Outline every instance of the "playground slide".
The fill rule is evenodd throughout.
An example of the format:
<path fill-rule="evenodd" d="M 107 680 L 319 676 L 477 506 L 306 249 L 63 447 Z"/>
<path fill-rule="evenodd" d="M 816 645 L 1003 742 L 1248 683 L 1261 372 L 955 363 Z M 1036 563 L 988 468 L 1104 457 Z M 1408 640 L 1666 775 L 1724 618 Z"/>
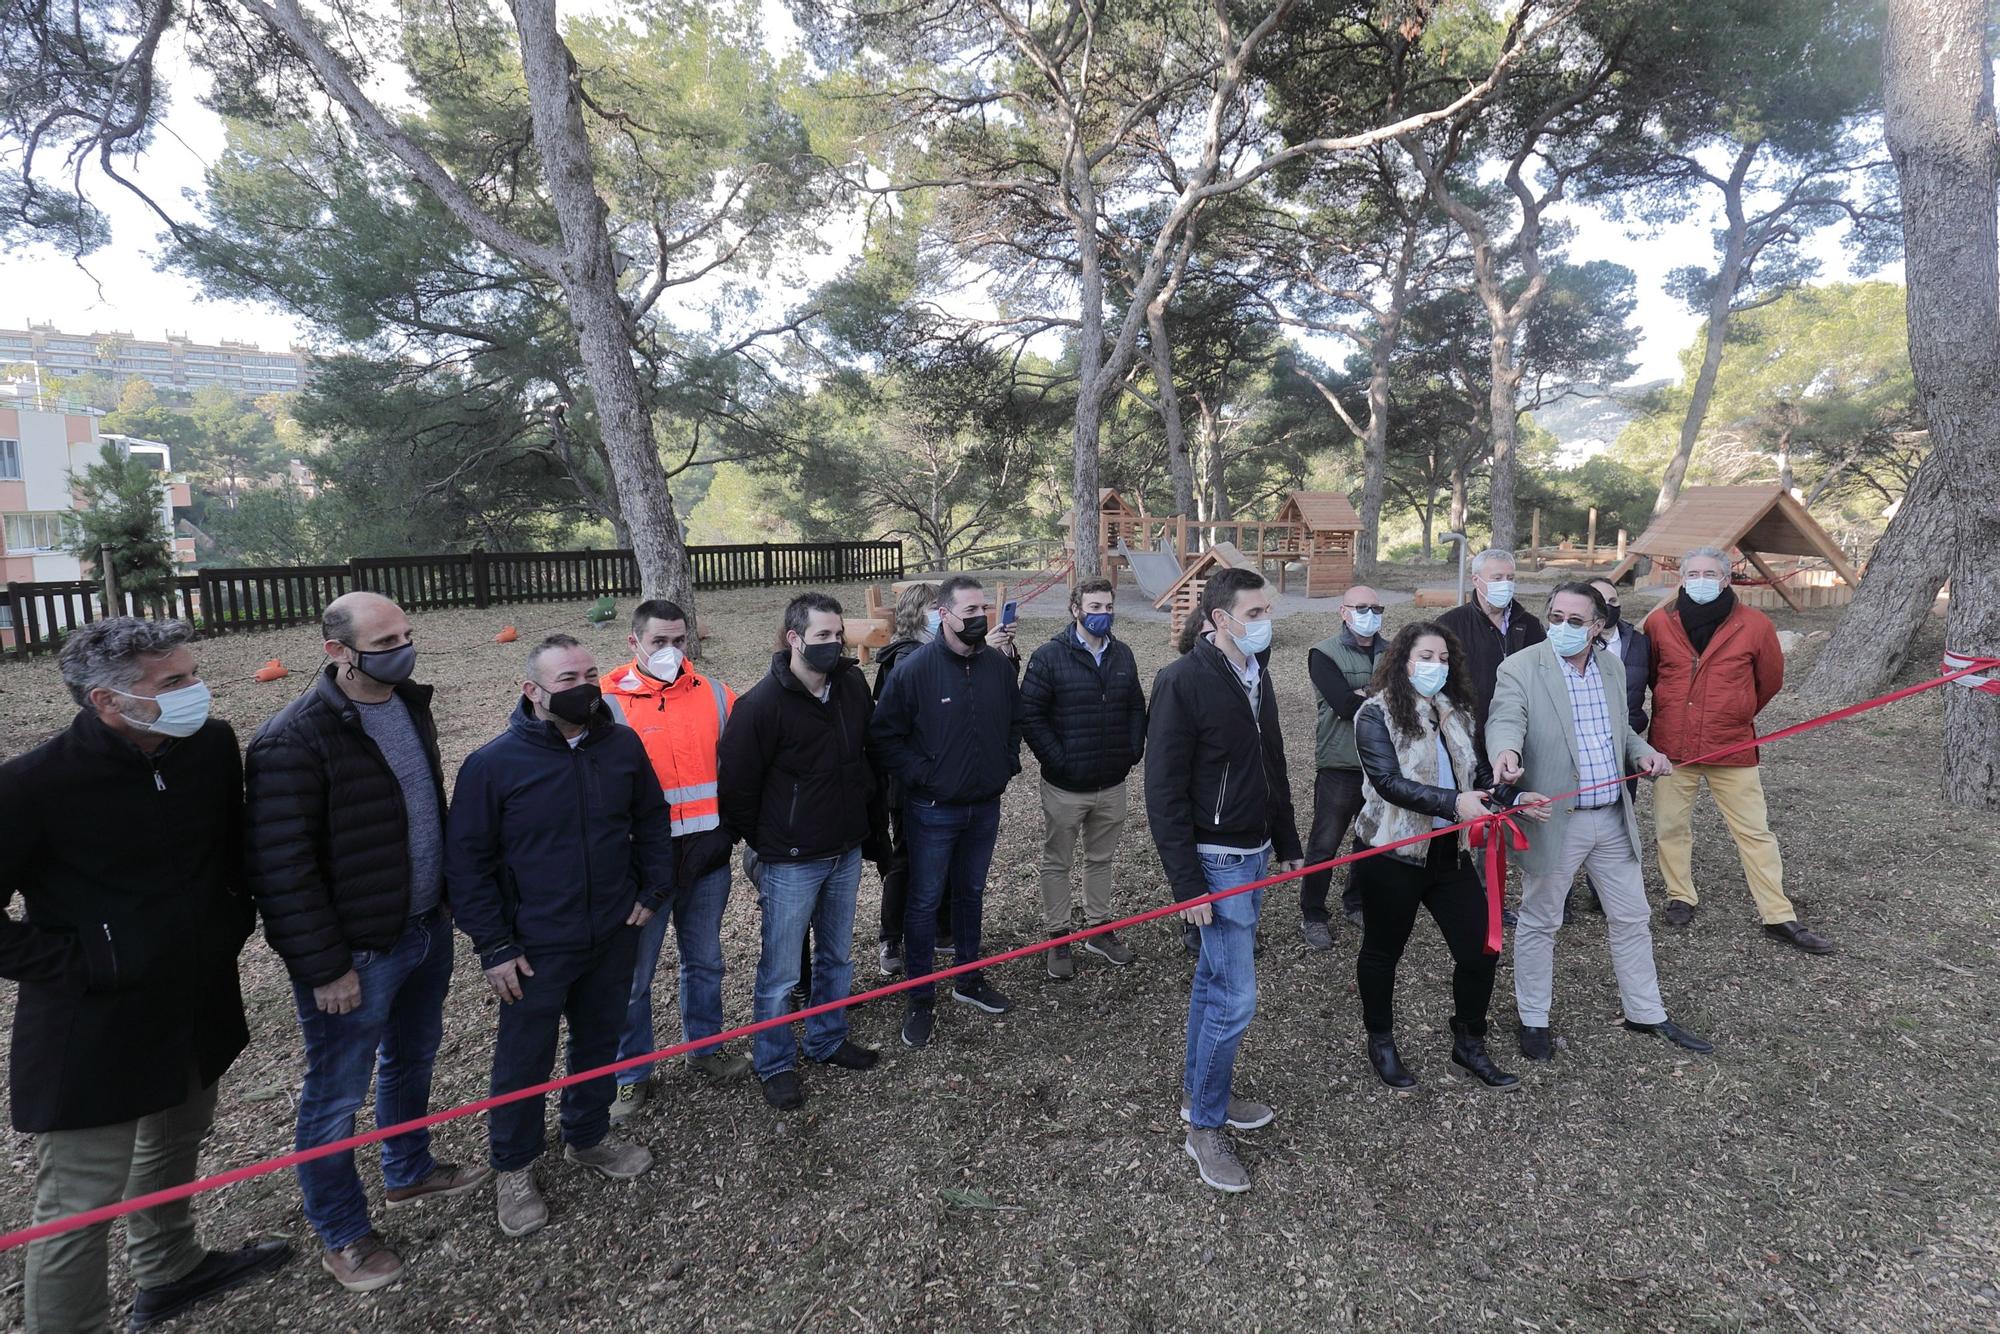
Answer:
<path fill-rule="evenodd" d="M 1171 554 L 1133 551 L 1121 540 L 1116 547 L 1117 554 L 1127 562 L 1137 583 L 1149 601 L 1156 601 L 1182 576 L 1183 568 L 1178 558 Z"/>

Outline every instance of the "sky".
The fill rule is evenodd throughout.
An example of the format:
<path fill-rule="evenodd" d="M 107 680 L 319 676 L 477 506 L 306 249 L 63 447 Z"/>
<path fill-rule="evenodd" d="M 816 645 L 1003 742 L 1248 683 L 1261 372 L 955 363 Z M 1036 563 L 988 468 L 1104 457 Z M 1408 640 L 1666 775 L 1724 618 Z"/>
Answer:
<path fill-rule="evenodd" d="M 158 267 L 165 245 L 156 217 L 130 193 L 97 177 L 88 189 L 113 222 L 113 244 L 79 262 L 45 248 L 0 252 L 0 327 L 24 328 L 28 321 L 51 322 L 67 332 L 122 331 L 138 338 L 158 338 L 169 332 L 208 342 L 227 337 L 277 348 L 307 341 L 308 329 L 274 306 L 208 299 L 196 282 Z M 1572 260 L 1611 259 L 1634 270 L 1638 303 L 1633 322 L 1641 333 L 1635 381 L 1679 378 L 1679 353 L 1695 338 L 1700 320 L 1664 289 L 1667 276 L 1675 267 L 1711 262 L 1713 216 L 1696 215 L 1653 232 L 1637 234 L 1591 209 L 1570 209 L 1578 230 L 1568 252 Z M 131 171 L 136 180 L 177 217 L 191 218 L 196 211 L 189 195 L 199 189 L 205 167 L 224 149 L 222 123 L 183 91 L 170 108 L 164 131 Z M 1814 237 L 1810 251 L 1821 260 L 1824 280 L 1849 276 L 1849 267 L 1834 232 Z"/>

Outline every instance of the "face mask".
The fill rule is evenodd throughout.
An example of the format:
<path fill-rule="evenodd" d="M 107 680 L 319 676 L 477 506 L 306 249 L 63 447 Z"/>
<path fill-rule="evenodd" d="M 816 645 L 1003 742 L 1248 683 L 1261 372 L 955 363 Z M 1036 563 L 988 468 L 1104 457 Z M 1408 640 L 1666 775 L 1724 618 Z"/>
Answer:
<path fill-rule="evenodd" d="M 1620 625 L 1621 608 L 1614 604 L 1607 604 L 1605 612 L 1604 632 L 1614 631 Z"/>
<path fill-rule="evenodd" d="M 210 713 L 211 692 L 206 683 L 199 681 L 151 698 L 113 689 L 115 693 L 127 698 L 140 699 L 150 698 L 159 706 L 159 717 L 150 721 L 143 721 L 126 714 L 126 721 L 134 727 L 172 738 L 184 738 L 192 735 L 203 726 Z"/>
<path fill-rule="evenodd" d="M 1376 634 L 1381 628 L 1383 617 L 1381 613 L 1362 611 L 1356 611 L 1351 614 L 1350 627 L 1358 637 L 1367 638 Z"/>
<path fill-rule="evenodd" d="M 1509 606 L 1514 599 L 1515 585 L 1514 580 L 1497 580 L 1488 583 L 1485 596 L 1488 603 L 1495 609 L 1503 609 Z"/>
<path fill-rule="evenodd" d="M 379 683 L 392 686 L 408 680 L 414 669 L 417 654 L 414 644 L 406 644 L 393 649 L 378 651 L 366 651 L 355 649 L 355 668 Z"/>
<path fill-rule="evenodd" d="M 683 650 L 670 644 L 652 653 L 647 660 L 646 671 L 648 675 L 670 684 L 676 680 L 685 658 Z"/>
<path fill-rule="evenodd" d="M 1590 632 L 1587 627 L 1573 626 L 1565 622 L 1551 627 L 1548 631 L 1548 640 L 1560 656 L 1567 658 L 1579 654 L 1590 641 Z"/>
<path fill-rule="evenodd" d="M 1714 601 L 1720 596 L 1721 584 L 1717 578 L 1691 578 L 1684 580 L 1683 590 L 1692 602 L 1704 605 Z"/>
<path fill-rule="evenodd" d="M 1254 656 L 1269 648 L 1272 640 L 1273 622 L 1266 618 L 1257 621 L 1237 623 L 1244 626 L 1244 634 L 1231 636 L 1239 649 L 1247 656 Z"/>
<path fill-rule="evenodd" d="M 800 645 L 799 652 L 808 668 L 814 672 L 823 675 L 830 673 L 840 662 L 844 646 L 838 641 L 826 642 Z"/>
<path fill-rule="evenodd" d="M 1081 622 L 1084 629 L 1088 634 L 1101 639 L 1109 635 L 1114 621 L 1114 614 L 1109 612 L 1102 613 L 1089 613 L 1084 615 Z"/>
<path fill-rule="evenodd" d="M 963 617 L 962 628 L 957 631 L 958 639 L 970 646 L 977 646 L 983 643 L 988 633 L 988 618 L 982 614 Z"/>
<path fill-rule="evenodd" d="M 941 625 L 941 613 L 935 609 L 926 611 L 926 620 L 925 633 L 931 637 L 935 637 L 939 632 Z"/>
<path fill-rule="evenodd" d="M 1446 684 L 1449 674 L 1449 664 L 1426 661 L 1413 663 L 1410 672 L 1411 683 L 1418 694 L 1427 699 L 1436 695 Z"/>
<path fill-rule="evenodd" d="M 601 698 L 601 693 L 597 684 L 586 682 L 561 691 L 549 692 L 545 690 L 546 700 L 544 706 L 554 717 L 575 726 L 581 726 L 588 723 Z"/>

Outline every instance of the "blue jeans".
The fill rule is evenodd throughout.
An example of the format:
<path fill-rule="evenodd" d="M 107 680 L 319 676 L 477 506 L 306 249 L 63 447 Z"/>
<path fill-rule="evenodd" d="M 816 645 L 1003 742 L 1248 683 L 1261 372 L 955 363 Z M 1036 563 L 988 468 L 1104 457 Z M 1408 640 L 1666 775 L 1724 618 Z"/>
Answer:
<path fill-rule="evenodd" d="M 597 949 L 526 954 L 534 974 L 519 977 L 522 999 L 500 1005 L 490 1089 L 495 1095 L 541 1083 L 550 1077 L 557 1053 L 559 1030 L 567 1021 L 567 1072 L 574 1073 L 613 1062 L 634 970 L 639 928 L 623 927 Z M 529 1167 L 546 1148 L 545 1099 L 545 1094 L 504 1105 L 488 1112 L 491 1166 L 498 1172 Z M 609 1110 L 615 1094 L 615 1078 L 607 1075 L 561 1089 L 560 1123 L 563 1142 L 580 1150 L 602 1143 L 609 1131 Z"/>
<path fill-rule="evenodd" d="M 1201 948 L 1190 995 L 1183 1091 L 1190 1100 L 1192 1125 L 1200 1129 L 1224 1126 L 1236 1054 L 1256 1007 L 1255 936 L 1264 891 L 1260 889 L 1213 902 L 1211 924 L 1200 928 Z M 1208 892 L 1227 890 L 1264 877 L 1269 854 L 1262 852 L 1201 857 Z"/>
<path fill-rule="evenodd" d="M 798 980 L 801 950 L 810 926 L 813 952 L 811 1004 L 817 1006 L 849 996 L 851 988 L 851 945 L 861 860 L 858 846 L 837 857 L 798 862 L 765 862 L 759 898 L 762 911 L 761 949 L 754 988 L 753 1016 L 758 1022 L 790 1012 L 790 992 Z M 794 1067 L 797 1047 L 791 1026 L 766 1029 L 753 1037 L 753 1066 L 760 1081 Z M 805 1053 L 814 1060 L 827 1060 L 849 1038 L 848 1012 L 843 1009 L 812 1017 L 805 1024 Z"/>
<path fill-rule="evenodd" d="M 731 866 L 727 863 L 696 880 L 688 891 L 678 894 L 669 909 L 655 914 L 640 931 L 638 957 L 617 1057 L 622 1061 L 657 1049 L 652 1016 L 652 986 L 670 916 L 679 954 L 679 1008 L 683 1042 L 713 1035 L 722 1030 L 722 987 L 724 968 L 720 932 L 732 879 Z M 620 1086 L 643 1083 L 653 1070 L 650 1064 L 622 1070 L 616 1078 Z"/>
<path fill-rule="evenodd" d="M 920 977 L 933 971 L 938 908 L 948 891 L 957 963 L 966 964 L 979 959 L 984 887 L 999 828 L 1000 800 L 996 799 L 968 805 L 944 805 L 913 799 L 906 804 L 904 818 L 910 858 L 908 893 L 904 935 L 906 977 Z M 912 1007 L 934 1005 L 935 985 L 925 985 L 906 992 Z M 961 983 L 969 983 L 977 974 L 962 975 Z"/>
<path fill-rule="evenodd" d="M 340 1016 L 319 1011 L 311 988 L 292 983 L 307 1059 L 297 1118 L 295 1145 L 300 1150 L 352 1136 L 358 1112 L 376 1082 L 376 1124 L 392 1125 L 427 1114 L 433 1070 L 442 1032 L 442 1007 L 450 982 L 454 946 L 451 923 L 441 909 L 412 920 L 389 950 L 354 952 L 352 961 L 361 985 L 360 1007 Z M 366 1197 L 351 1151 L 306 1163 L 297 1168 L 307 1219 L 328 1249 L 347 1247 L 371 1231 Z M 381 1154 L 385 1187 L 395 1189 L 418 1184 L 435 1169 L 428 1129 L 384 1140 Z"/>

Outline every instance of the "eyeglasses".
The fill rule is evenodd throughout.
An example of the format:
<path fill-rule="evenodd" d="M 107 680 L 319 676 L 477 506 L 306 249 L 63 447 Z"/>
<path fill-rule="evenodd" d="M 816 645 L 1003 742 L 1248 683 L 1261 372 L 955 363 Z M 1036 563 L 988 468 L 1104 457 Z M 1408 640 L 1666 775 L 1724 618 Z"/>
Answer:
<path fill-rule="evenodd" d="M 1385 607 L 1380 604 L 1344 604 L 1344 609 L 1357 612 L 1367 612 L 1379 615 L 1385 613 Z"/>
<path fill-rule="evenodd" d="M 1593 618 L 1577 615 L 1564 616 L 1558 613 L 1550 613 L 1547 618 L 1549 625 L 1554 626 L 1567 625 L 1573 628 L 1584 628 L 1588 626 Z"/>

